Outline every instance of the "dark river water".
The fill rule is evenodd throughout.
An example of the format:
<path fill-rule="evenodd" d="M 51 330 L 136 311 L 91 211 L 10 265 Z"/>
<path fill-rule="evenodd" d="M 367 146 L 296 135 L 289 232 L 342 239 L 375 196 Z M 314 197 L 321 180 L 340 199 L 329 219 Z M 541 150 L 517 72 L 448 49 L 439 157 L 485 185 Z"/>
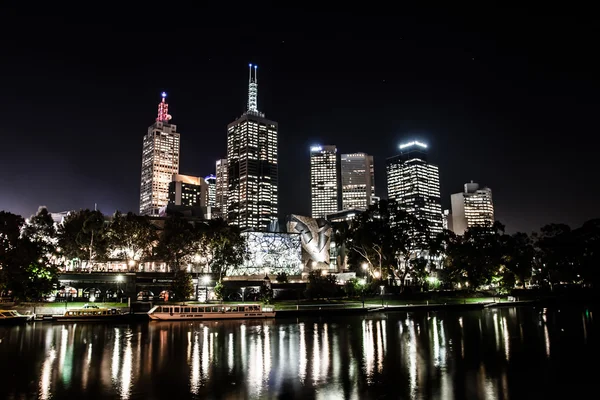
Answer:
<path fill-rule="evenodd" d="M 343 318 L 255 321 L 197 322 L 158 322 L 131 324 L 56 323 L 41 322 L 15 327 L 0 327 L 0 399 L 89 399 L 93 398 L 154 399 L 449 399 L 581 398 L 593 396 L 600 382 L 598 374 L 598 335 L 592 309 L 547 309 L 523 307 L 462 312 L 395 313 Z"/>

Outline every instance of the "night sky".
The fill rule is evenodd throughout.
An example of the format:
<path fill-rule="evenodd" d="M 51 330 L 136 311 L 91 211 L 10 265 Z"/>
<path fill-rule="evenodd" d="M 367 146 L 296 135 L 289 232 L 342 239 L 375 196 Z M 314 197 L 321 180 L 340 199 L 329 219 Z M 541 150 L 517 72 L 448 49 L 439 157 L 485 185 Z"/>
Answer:
<path fill-rule="evenodd" d="M 369 16 L 368 10 L 318 14 L 298 10 L 253 12 L 250 18 L 223 12 L 168 8 L 136 16 L 119 9 L 103 10 L 66 10 L 37 9 L 36 13 L 2 7 L 0 77 L 0 139 L 0 209 L 28 216 L 43 204 L 53 211 L 95 207 L 105 212 L 138 210 L 142 137 L 154 120 L 161 90 L 167 92 L 170 113 L 181 134 L 181 174 L 205 176 L 214 172 L 215 160 L 226 156 L 226 126 L 246 111 L 248 63 L 258 63 L 259 109 L 279 124 L 280 214 L 310 214 L 309 147 L 315 144 L 336 144 L 339 152 L 365 152 L 375 155 L 377 195 L 385 196 L 385 158 L 395 155 L 398 144 L 411 138 L 429 143 L 431 161 L 440 167 L 443 208 L 450 208 L 450 194 L 461 191 L 464 183 L 473 180 L 493 189 L 497 219 L 506 224 L 508 232 L 536 230 L 545 223 L 562 222 L 575 226 L 598 215 L 599 193 L 597 150 L 599 88 L 597 49 L 598 33 L 593 21 L 569 16 L 568 9 L 545 17 L 522 10 L 439 10 L 435 13 L 393 16 L 393 10 L 379 10 L 380 16 Z"/>

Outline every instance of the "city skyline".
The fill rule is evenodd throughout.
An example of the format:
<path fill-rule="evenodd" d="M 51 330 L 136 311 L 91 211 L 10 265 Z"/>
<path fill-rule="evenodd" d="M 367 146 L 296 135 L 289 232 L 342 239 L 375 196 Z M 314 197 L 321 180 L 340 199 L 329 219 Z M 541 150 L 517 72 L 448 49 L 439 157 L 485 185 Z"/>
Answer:
<path fill-rule="evenodd" d="M 531 23 L 513 18 L 509 34 L 499 25 L 459 19 L 451 25 L 435 17 L 408 18 L 385 29 L 385 17 L 360 19 L 362 26 L 375 28 L 361 40 L 353 39 L 357 29 L 315 15 L 313 25 L 333 35 L 322 42 L 315 36 L 302 37 L 301 18 L 286 21 L 287 27 L 274 24 L 268 35 L 244 26 L 219 33 L 219 38 L 199 52 L 189 50 L 195 36 L 171 26 L 159 39 L 148 27 L 140 29 L 140 41 L 116 22 L 98 21 L 104 29 L 100 40 L 98 30 L 61 17 L 32 17 L 21 11 L 7 11 L 6 48 L 13 55 L 0 66 L 5 82 L 2 108 L 5 118 L 0 134 L 5 141 L 0 153 L 3 162 L 0 174 L 0 208 L 28 216 L 44 204 L 54 212 L 95 206 L 109 214 L 116 209 L 136 211 L 139 206 L 140 143 L 144 128 L 155 118 L 156 95 L 165 90 L 169 95 L 169 105 L 181 135 L 181 172 L 200 177 L 214 173 L 215 160 L 225 158 L 226 124 L 236 118 L 246 102 L 245 78 L 240 68 L 254 61 L 266 72 L 261 82 L 261 106 L 280 126 L 280 214 L 310 215 L 309 148 L 314 143 L 336 143 L 339 153 L 364 152 L 374 155 L 377 196 L 385 192 L 385 159 L 394 155 L 397 145 L 412 137 L 430 143 L 432 161 L 439 166 L 443 209 L 450 209 L 450 194 L 459 192 L 465 181 L 482 182 L 494 190 L 495 216 L 511 231 L 532 231 L 549 222 L 564 222 L 574 226 L 597 215 L 598 186 L 595 182 L 590 132 L 593 126 L 595 61 L 578 59 L 576 68 L 567 63 L 574 50 L 547 29 L 554 19 L 534 21 L 548 37 L 532 54 L 525 45 Z M 47 34 L 34 44 L 25 43 L 17 33 L 33 23 L 47 28 Z M 147 58 L 158 47 L 167 48 L 177 63 L 147 63 Z M 557 189 L 553 182 L 569 182 L 569 186 L 585 188 L 581 196 Z M 73 35 L 89 39 L 87 47 L 74 46 Z M 299 62 L 299 54 L 307 54 L 317 62 Z M 400 50 L 387 55 L 390 46 Z M 359 20 L 345 14 L 347 22 Z M 200 36 L 202 27 L 191 30 Z M 579 32 L 587 27 L 573 25 Z"/>

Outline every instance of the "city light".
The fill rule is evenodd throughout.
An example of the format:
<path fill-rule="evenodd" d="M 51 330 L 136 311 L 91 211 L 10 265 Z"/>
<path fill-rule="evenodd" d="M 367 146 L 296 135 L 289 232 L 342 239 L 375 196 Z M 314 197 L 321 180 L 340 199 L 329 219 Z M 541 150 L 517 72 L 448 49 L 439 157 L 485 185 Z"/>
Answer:
<path fill-rule="evenodd" d="M 310 146 L 310 151 L 313 152 L 315 152 L 322 151 L 322 147 L 320 146 L 312 146 L 311 148 Z"/>
<path fill-rule="evenodd" d="M 166 98 L 167 96 L 166 92 L 162 92 L 161 94 L 162 98 Z"/>
<path fill-rule="evenodd" d="M 428 146 L 424 143 L 417 141 L 411 141 L 411 142 L 403 144 L 400 145 L 399 148 L 402 149 L 413 146 L 418 146 L 423 148 L 427 148 Z"/>

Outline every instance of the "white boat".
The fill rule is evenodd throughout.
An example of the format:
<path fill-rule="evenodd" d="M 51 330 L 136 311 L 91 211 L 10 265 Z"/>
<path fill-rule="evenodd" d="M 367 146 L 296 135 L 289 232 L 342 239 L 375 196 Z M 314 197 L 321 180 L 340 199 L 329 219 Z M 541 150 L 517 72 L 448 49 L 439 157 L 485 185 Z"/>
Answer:
<path fill-rule="evenodd" d="M 101 307 L 86 304 L 83 308 L 69 309 L 62 315 L 55 316 L 53 320 L 62 322 L 69 321 L 69 322 L 78 321 L 111 321 L 124 319 L 128 316 L 117 309 L 99 308 Z"/>
<path fill-rule="evenodd" d="M 33 315 L 23 315 L 15 310 L 0 310 L 0 325 L 7 325 L 24 323 L 33 319 Z"/>
<path fill-rule="evenodd" d="M 154 306 L 148 313 L 149 317 L 154 320 L 198 320 L 221 319 L 238 319 L 261 318 L 271 318 L 275 317 L 275 311 L 273 307 L 264 307 L 259 304 L 239 304 L 235 305 L 170 305 Z"/>

